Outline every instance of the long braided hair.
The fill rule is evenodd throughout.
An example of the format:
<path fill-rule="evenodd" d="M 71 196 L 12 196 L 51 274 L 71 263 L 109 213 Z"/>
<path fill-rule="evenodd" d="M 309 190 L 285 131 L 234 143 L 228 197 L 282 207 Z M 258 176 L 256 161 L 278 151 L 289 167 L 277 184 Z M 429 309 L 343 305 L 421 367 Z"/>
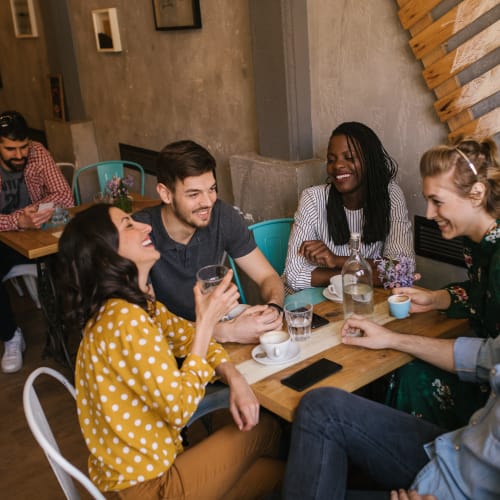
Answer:
<path fill-rule="evenodd" d="M 371 243 L 385 240 L 390 231 L 390 200 L 388 186 L 390 181 L 395 179 L 398 167 L 396 162 L 388 153 L 375 133 L 367 126 L 358 122 L 344 122 L 334 129 L 330 138 L 345 134 L 350 152 L 355 151 L 360 162 L 365 188 L 363 203 L 363 231 L 362 238 L 365 243 Z M 330 237 L 335 244 L 339 245 L 348 243 L 350 234 L 341 194 L 330 180 L 330 189 L 327 202 L 327 215 L 328 229 Z"/>

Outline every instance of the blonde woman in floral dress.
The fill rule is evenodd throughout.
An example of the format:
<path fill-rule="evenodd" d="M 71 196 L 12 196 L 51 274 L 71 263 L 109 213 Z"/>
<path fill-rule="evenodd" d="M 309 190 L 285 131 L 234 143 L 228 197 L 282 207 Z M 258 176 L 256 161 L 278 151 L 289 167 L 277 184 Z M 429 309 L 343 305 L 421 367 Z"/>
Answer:
<path fill-rule="evenodd" d="M 423 193 L 427 201 L 426 218 L 436 221 L 444 239 L 450 239 L 463 236 L 465 261 L 469 279 L 462 283 L 451 283 L 443 289 L 434 291 L 424 291 L 412 288 L 397 288 L 394 293 L 407 293 L 411 298 L 411 312 L 416 313 L 431 310 L 443 310 L 449 317 L 469 319 L 473 336 L 496 338 L 500 330 L 500 172 L 496 144 L 490 139 L 479 142 L 474 140 L 464 140 L 456 146 L 441 146 L 431 149 L 422 156 L 420 170 L 423 181 Z M 400 409 L 431 421 L 445 429 L 452 429 L 465 425 L 473 412 L 485 403 L 489 388 L 482 389 L 475 385 L 457 381 L 457 377 L 423 362 L 415 361 L 397 371 L 396 387 L 391 403 Z"/>

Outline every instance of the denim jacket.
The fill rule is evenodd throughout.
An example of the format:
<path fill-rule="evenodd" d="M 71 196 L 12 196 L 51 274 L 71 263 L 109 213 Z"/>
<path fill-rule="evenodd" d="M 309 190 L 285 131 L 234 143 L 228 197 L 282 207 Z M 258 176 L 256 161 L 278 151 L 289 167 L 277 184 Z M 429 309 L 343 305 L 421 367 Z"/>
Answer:
<path fill-rule="evenodd" d="M 433 442 L 426 445 L 426 452 L 431 460 L 418 474 L 411 488 L 416 490 L 421 494 L 434 494 L 439 500 L 452 499 L 494 500 L 500 498 L 500 335 L 494 339 L 460 338 L 455 341 L 454 356 L 457 373 L 462 380 L 473 382 L 483 382 L 489 380 L 491 388 L 491 395 L 486 405 L 475 413 L 467 426 L 440 436 Z"/>

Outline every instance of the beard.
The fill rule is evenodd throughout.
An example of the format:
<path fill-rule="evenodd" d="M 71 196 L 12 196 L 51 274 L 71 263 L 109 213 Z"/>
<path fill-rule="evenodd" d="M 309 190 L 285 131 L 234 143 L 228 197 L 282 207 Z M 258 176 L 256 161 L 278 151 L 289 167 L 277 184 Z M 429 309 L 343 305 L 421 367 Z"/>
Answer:
<path fill-rule="evenodd" d="M 2 158 L 3 163 L 10 171 L 15 172 L 19 172 L 24 170 L 26 166 L 28 160 L 28 156 L 24 157 L 20 160 L 13 160 L 15 159 L 6 160 Z M 13 163 L 13 161 L 17 161 L 19 163 Z"/>
<path fill-rule="evenodd" d="M 188 212 L 179 208 L 177 204 L 174 199 L 171 204 L 171 208 L 172 212 L 176 217 L 180 221 L 186 225 L 194 229 L 199 229 L 208 226 L 211 218 L 211 211 L 209 217 L 207 221 L 203 222 L 199 221 L 192 216 L 192 212 Z M 211 210 L 211 207 L 203 207 L 196 210 Z"/>

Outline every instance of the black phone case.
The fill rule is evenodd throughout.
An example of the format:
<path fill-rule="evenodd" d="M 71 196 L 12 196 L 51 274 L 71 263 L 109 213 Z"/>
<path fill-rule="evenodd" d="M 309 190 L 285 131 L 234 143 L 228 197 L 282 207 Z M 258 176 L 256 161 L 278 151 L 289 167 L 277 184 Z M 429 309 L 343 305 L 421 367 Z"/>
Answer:
<path fill-rule="evenodd" d="M 281 380 L 282 384 L 295 390 L 300 392 L 341 369 L 343 366 L 330 360 L 323 358 Z"/>
<path fill-rule="evenodd" d="M 329 322 L 327 319 L 314 313 L 313 314 L 312 316 L 311 329 L 314 329 L 319 328 L 328 324 Z"/>

